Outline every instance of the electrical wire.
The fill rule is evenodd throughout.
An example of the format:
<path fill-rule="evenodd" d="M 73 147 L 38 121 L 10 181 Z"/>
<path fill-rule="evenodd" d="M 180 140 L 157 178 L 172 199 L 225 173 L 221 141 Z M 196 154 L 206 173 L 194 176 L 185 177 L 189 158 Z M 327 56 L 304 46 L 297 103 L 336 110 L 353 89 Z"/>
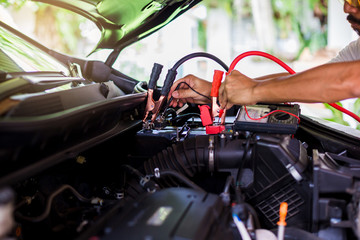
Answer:
<path fill-rule="evenodd" d="M 93 200 L 84 197 L 70 185 L 63 185 L 54 192 L 52 193 L 48 199 L 45 210 L 42 214 L 36 217 L 30 217 L 24 216 L 19 213 L 16 214 L 16 217 L 20 218 L 20 219 L 32 222 L 40 222 L 46 219 L 47 216 L 49 216 L 51 209 L 52 204 L 55 197 L 61 193 L 66 190 L 70 190 L 81 202 L 90 202 Z"/>
<path fill-rule="evenodd" d="M 279 112 L 285 113 L 290 115 L 298 119 L 298 123 L 300 123 L 300 118 L 296 115 L 292 113 L 282 110 L 276 110 L 272 111 L 269 113 L 261 117 L 257 118 L 252 118 L 249 114 L 245 105 L 244 108 L 248 118 L 252 120 L 260 120 L 265 118 L 274 113 Z"/>
<path fill-rule="evenodd" d="M 181 84 L 185 84 L 186 85 L 193 91 L 197 94 L 208 99 L 209 100 L 211 100 L 211 98 L 197 91 L 188 84 L 189 83 L 184 82 L 180 82 L 175 89 L 176 92 L 180 87 Z M 167 109 L 169 105 L 172 101 L 173 100 L 173 96 L 171 96 L 165 108 L 166 109 Z"/>
<path fill-rule="evenodd" d="M 237 63 L 242 59 L 248 56 L 252 56 L 256 55 L 257 56 L 261 56 L 269 59 L 277 63 L 291 74 L 295 74 L 296 72 L 285 63 L 276 57 L 264 52 L 258 51 L 251 51 L 241 54 L 234 59 L 229 68 L 229 71 L 225 74 L 230 74 L 234 69 Z M 353 118 L 359 122 L 360 122 L 360 117 L 348 110 L 342 107 L 335 103 L 329 103 L 329 105 Z M 272 111 L 271 113 L 268 114 L 272 114 Z"/>
<path fill-rule="evenodd" d="M 216 62 L 220 65 L 228 72 L 229 68 L 225 63 L 215 56 L 211 54 L 204 52 L 196 52 L 187 55 L 177 61 L 169 71 L 164 84 L 163 88 L 164 92 L 168 91 L 172 85 L 175 78 L 177 72 L 176 70 L 185 62 L 193 58 L 198 57 L 203 57 L 208 58 L 215 61 Z M 189 87 L 191 89 L 198 94 L 204 97 L 209 99 L 210 98 L 198 92 L 191 87 L 187 84 Z M 167 103 L 165 109 L 166 110 L 173 99 L 173 97 L 171 97 Z M 166 85 L 168 78 L 171 85 L 166 87 L 165 88 L 165 83 Z M 166 94 L 164 93 L 166 96 L 167 99 L 168 92 Z"/>
<path fill-rule="evenodd" d="M 223 192 L 225 193 L 229 193 L 230 191 L 230 186 L 234 183 L 234 179 L 233 176 L 229 175 L 231 176 L 228 176 L 225 183 Z"/>
<path fill-rule="evenodd" d="M 197 91 L 193 88 L 187 83 L 185 82 L 180 82 L 176 88 L 175 90 L 178 90 L 179 89 L 181 84 L 185 84 L 186 85 L 193 91 L 197 94 L 203 97 L 209 99 L 207 100 L 211 100 L 211 98 Z"/>
<path fill-rule="evenodd" d="M 249 51 L 239 55 L 234 59 L 229 68 L 229 70 L 227 73 L 227 75 L 231 73 L 231 71 L 233 71 L 237 63 L 244 58 L 250 56 L 261 56 L 269 59 L 277 63 L 291 74 L 295 74 L 295 71 L 289 67 L 289 66 L 279 59 L 272 55 L 264 52 L 258 51 Z"/>
<path fill-rule="evenodd" d="M 348 115 L 353 118 L 359 122 L 360 122 L 360 117 L 358 116 L 354 113 L 346 109 L 335 103 L 328 103 L 329 105 L 338 110 Z"/>
<path fill-rule="evenodd" d="M 197 91 L 188 84 L 189 83 L 184 82 L 180 82 L 175 89 L 176 92 L 180 87 L 180 85 L 184 84 L 186 85 L 193 91 L 197 94 L 203 97 L 209 99 L 207 100 L 211 100 L 211 98 Z M 164 112 L 167 110 L 170 104 L 173 100 L 173 96 L 171 96 L 164 109 L 165 109 Z"/>
<path fill-rule="evenodd" d="M 227 72 L 229 69 L 229 68 L 225 63 L 215 56 L 211 54 L 204 52 L 196 52 L 188 55 L 187 55 L 176 62 L 172 68 L 174 70 L 176 70 L 180 65 L 189 60 L 196 57 L 205 57 L 213 60 L 223 67 Z"/>
<path fill-rule="evenodd" d="M 236 226 L 240 234 L 242 239 L 245 240 L 251 240 L 251 238 L 244 224 L 237 215 L 233 214 L 233 219 Z"/>
<path fill-rule="evenodd" d="M 240 183 L 239 183 L 241 175 L 241 171 L 243 168 L 245 164 L 246 157 L 248 153 L 250 150 L 250 143 L 252 136 L 253 135 L 249 135 L 246 140 L 245 145 L 244 151 L 243 154 L 241 161 L 241 165 L 238 169 L 236 177 L 236 187 L 239 187 L 240 189 Z M 243 200 L 241 199 L 237 199 L 239 203 Z"/>

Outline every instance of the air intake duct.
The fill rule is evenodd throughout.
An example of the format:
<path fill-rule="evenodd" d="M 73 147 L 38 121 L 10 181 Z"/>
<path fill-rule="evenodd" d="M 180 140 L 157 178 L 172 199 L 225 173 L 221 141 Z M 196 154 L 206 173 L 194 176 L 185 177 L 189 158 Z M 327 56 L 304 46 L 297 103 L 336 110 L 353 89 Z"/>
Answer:
<path fill-rule="evenodd" d="M 245 146 L 248 141 L 243 139 L 227 139 L 214 135 L 202 135 L 187 139 L 185 141 L 175 144 L 160 152 L 144 163 L 144 167 L 147 174 L 153 174 L 155 168 L 164 169 L 172 169 L 177 171 L 188 177 L 193 177 L 198 173 L 211 172 L 223 169 L 235 169 L 240 167 L 242 160 L 246 161 L 251 158 L 252 150 L 252 146 L 248 144 L 249 149 L 245 152 Z M 244 152 L 246 156 L 243 159 Z"/>

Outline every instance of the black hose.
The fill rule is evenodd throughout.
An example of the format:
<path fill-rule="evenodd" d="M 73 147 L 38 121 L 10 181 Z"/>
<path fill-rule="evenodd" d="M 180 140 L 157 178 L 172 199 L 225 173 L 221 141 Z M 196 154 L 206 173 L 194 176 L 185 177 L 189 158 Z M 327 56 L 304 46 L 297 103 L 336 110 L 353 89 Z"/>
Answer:
<path fill-rule="evenodd" d="M 177 172 L 173 170 L 167 169 L 169 170 L 161 170 L 160 173 L 160 177 L 165 176 L 170 176 L 175 177 L 179 180 L 184 183 L 188 186 L 196 190 L 203 192 L 205 192 L 202 188 L 197 185 L 186 177 L 178 172 Z"/>
<path fill-rule="evenodd" d="M 202 135 L 186 139 L 163 150 L 144 163 L 144 167 L 146 174 L 154 175 L 154 169 L 159 168 L 160 170 L 171 169 L 179 172 L 187 177 L 193 177 L 198 173 L 202 173 L 215 171 L 222 169 L 240 168 L 242 159 L 244 162 L 252 153 L 251 148 L 249 148 L 245 157 L 243 158 L 244 151 L 243 144 L 246 141 L 242 139 L 235 139 L 229 140 L 221 139 L 217 136 Z M 212 156 L 209 155 L 209 144 L 210 138 L 213 138 L 214 151 Z M 225 142 L 220 144 L 220 141 L 227 141 Z M 213 161 L 209 160 L 213 156 Z"/>
<path fill-rule="evenodd" d="M 256 230 L 257 229 L 260 229 L 261 227 L 261 226 L 257 213 L 253 207 L 249 204 L 245 202 L 243 203 L 246 208 L 250 213 L 253 217 L 255 225 Z"/>

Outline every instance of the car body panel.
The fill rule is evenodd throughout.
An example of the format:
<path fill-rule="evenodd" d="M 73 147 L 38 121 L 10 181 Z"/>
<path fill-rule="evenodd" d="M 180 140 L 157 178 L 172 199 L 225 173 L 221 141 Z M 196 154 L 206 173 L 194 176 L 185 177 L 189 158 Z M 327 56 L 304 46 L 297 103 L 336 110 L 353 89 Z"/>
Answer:
<path fill-rule="evenodd" d="M 105 48 L 114 49 L 123 48 L 128 45 L 145 37 L 161 28 L 189 9 L 200 1 L 198 0 L 163 0 L 159 1 L 143 0 L 129 0 L 125 1 L 111 0 L 50 0 L 38 0 L 41 2 L 64 8 L 79 14 L 93 21 L 101 31 L 102 36 L 95 50 Z"/>
<path fill-rule="evenodd" d="M 2 108 L 10 99 L 14 104 L 6 111 L 0 111 L 0 209 L 4 206 L 4 189 L 11 189 L 17 198 L 8 201 L 13 208 L 8 211 L 17 224 L 16 231 L 7 233 L 20 239 L 138 239 L 142 237 L 148 239 L 241 239 L 230 214 L 251 216 L 245 223 L 258 219 L 251 224 L 251 229 L 274 229 L 278 220 L 278 209 L 281 201 L 288 202 L 287 230 L 299 229 L 294 238 L 307 238 L 297 234 L 318 234 L 320 229 L 330 235 L 336 231 L 335 239 L 354 239 L 353 233 L 360 232 L 360 226 L 355 226 L 360 212 L 360 143 L 359 131 L 348 128 L 342 129 L 301 115 L 298 106 L 295 113 L 301 120 L 289 121 L 279 120 L 269 125 L 266 118 L 259 128 L 236 128 L 238 105 L 227 111 L 225 131 L 218 134 L 207 134 L 201 122 L 198 105 L 190 105 L 182 114 L 173 109 L 158 108 L 164 118 L 155 119 L 153 123 L 143 120 L 148 94 L 142 83 L 112 68 L 111 64 L 68 56 L 51 50 L 0 22 L 0 36 L 3 28 L 25 41 L 31 52 L 35 50 L 33 61 L 47 54 L 55 64 L 49 69 L 36 68 L 34 73 L 12 61 L 22 55 L 22 47 L 11 46 L 11 51 L 19 51 L 19 55 L 9 54 L 0 59 L 1 66 L 0 103 Z M 112 48 L 117 55 L 122 48 L 154 32 L 200 1 L 88 0 L 41 0 L 48 3 L 71 10 L 95 22 L 102 32 L 102 38 L 97 48 Z M 282 132 L 290 122 L 294 128 L 292 132 Z M 154 98 L 158 99 L 161 89 L 153 88 Z M 270 110 L 276 106 L 265 106 Z"/>

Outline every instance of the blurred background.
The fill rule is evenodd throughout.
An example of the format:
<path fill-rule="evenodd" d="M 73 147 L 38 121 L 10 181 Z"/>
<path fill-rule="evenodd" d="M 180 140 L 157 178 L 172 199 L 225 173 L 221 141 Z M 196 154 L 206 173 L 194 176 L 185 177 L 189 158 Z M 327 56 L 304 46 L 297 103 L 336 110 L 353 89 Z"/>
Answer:
<path fill-rule="evenodd" d="M 113 67 L 132 77 L 142 81 L 148 80 L 154 62 L 160 63 L 166 68 L 171 68 L 174 63 L 182 57 L 192 52 L 205 51 L 215 55 L 228 64 L 238 55 L 246 51 L 259 50 L 272 54 L 284 61 L 297 72 L 326 63 L 335 56 L 339 50 L 358 37 L 346 20 L 346 16 L 343 10 L 343 5 L 337 0 L 206 0 L 169 24 L 164 28 L 139 42 L 133 44 L 123 50 Z M 62 9 L 43 4 L 22 0 L 0 0 L 0 20 L 20 30 L 46 46 L 64 53 L 78 57 L 105 60 L 111 51 L 107 49 L 94 52 L 95 47 L 102 34 L 93 23 L 82 17 Z M 249 57 L 239 62 L 236 69 L 251 77 L 255 77 L 284 71 L 282 68 L 266 59 L 258 57 Z M 329 120 L 360 129 L 360 125 L 349 117 L 329 108 L 326 104 L 301 104 L 302 113 L 320 118 Z M 178 75 L 179 78 L 188 74 L 194 74 L 205 79 L 212 80 L 213 70 L 220 67 L 207 59 L 198 58 L 187 62 L 180 67 Z M 360 115 L 360 101 L 356 99 L 350 99 L 340 103 L 346 108 Z"/>

